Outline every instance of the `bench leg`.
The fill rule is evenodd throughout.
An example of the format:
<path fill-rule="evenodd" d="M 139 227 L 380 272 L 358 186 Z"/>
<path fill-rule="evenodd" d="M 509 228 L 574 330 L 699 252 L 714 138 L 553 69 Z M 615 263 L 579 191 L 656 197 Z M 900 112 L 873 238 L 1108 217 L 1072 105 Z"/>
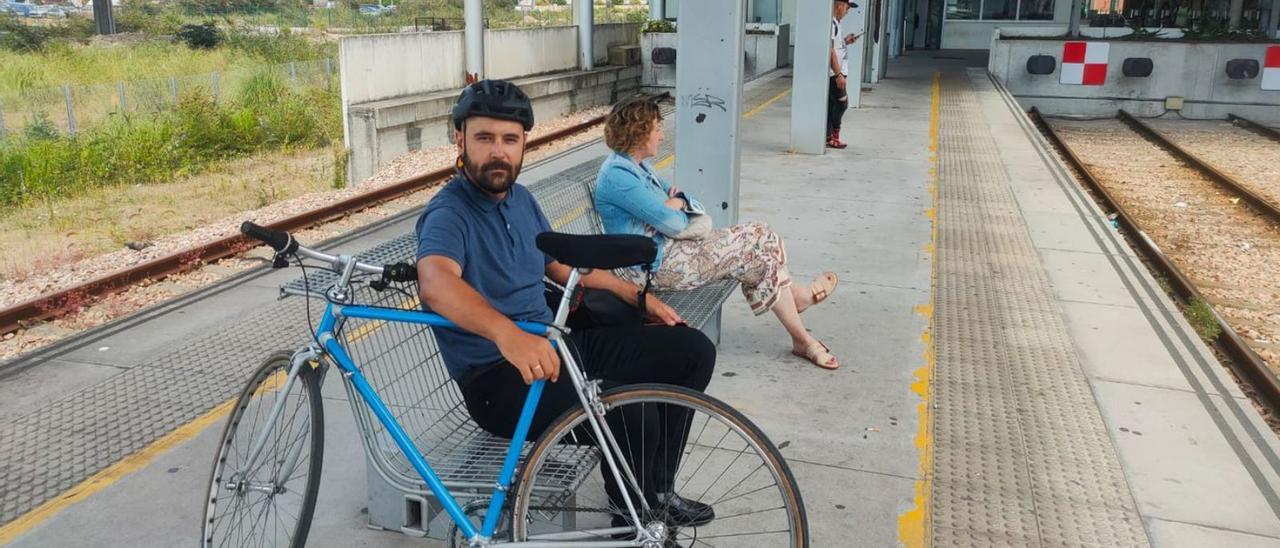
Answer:
<path fill-rule="evenodd" d="M 700 330 L 718 347 L 721 341 L 721 318 L 722 312 L 718 310 L 711 315 L 701 327 Z"/>

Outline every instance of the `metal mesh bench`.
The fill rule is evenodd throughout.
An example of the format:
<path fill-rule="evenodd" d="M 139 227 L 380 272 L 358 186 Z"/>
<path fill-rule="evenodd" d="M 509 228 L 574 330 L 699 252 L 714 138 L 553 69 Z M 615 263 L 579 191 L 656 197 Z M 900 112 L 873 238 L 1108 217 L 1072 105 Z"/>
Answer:
<path fill-rule="evenodd" d="M 340 331 L 352 357 L 446 485 L 464 505 L 469 498 L 487 497 L 496 483 L 508 441 L 480 429 L 468 416 L 459 390 L 447 373 L 430 329 L 424 326 L 347 318 Z M 414 535 L 443 534 L 444 526 L 431 527 L 431 520 L 439 511 L 429 491 L 368 408 L 355 405 L 355 417 L 363 438 L 368 463 L 369 525 Z M 601 160 L 595 158 L 529 186 L 555 231 L 583 234 L 602 233 L 602 224 L 593 206 L 594 182 Z M 565 503 L 600 460 L 594 447 L 567 445 L 557 448 L 554 459 L 564 465 L 536 480 L 541 506 L 558 506 Z M 657 293 L 693 326 L 702 328 L 716 319 L 719 308 L 735 289 L 737 283 L 723 282 L 690 291 Z M 410 232 L 356 254 L 364 263 L 383 264 L 415 260 L 416 236 Z M 364 286 L 357 289 L 355 302 L 415 310 L 419 305 L 416 284 L 407 284 L 398 291 L 377 292 Z M 309 288 L 313 291 L 327 289 L 337 277 L 326 271 L 317 271 L 287 283 L 281 290 Z M 359 399 L 348 384 L 349 397 Z"/>

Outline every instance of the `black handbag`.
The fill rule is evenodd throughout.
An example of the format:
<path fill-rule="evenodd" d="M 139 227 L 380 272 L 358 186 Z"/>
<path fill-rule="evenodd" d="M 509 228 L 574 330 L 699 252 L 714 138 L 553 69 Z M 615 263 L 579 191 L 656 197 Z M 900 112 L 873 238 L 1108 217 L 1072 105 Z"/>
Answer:
<path fill-rule="evenodd" d="M 640 310 L 608 291 L 586 288 L 579 288 L 576 297 L 572 302 L 566 325 L 572 329 L 576 329 L 631 325 L 639 325 L 643 323 L 643 317 Z M 544 295 L 548 305 L 553 312 L 557 310 L 563 297 L 563 289 L 555 284 L 544 281 Z"/>

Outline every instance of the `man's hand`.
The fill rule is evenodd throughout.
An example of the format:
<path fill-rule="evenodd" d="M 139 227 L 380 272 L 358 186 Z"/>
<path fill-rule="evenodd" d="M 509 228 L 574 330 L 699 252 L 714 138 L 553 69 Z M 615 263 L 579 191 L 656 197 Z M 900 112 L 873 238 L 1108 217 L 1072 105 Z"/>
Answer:
<path fill-rule="evenodd" d="M 846 89 L 847 84 L 845 76 L 841 75 L 836 75 L 836 84 L 838 89 L 842 90 Z"/>
<path fill-rule="evenodd" d="M 649 316 L 649 319 L 663 324 L 669 326 L 681 325 L 686 323 L 675 310 L 652 294 L 646 295 L 646 311 Z"/>
<path fill-rule="evenodd" d="M 861 36 L 857 34 L 851 34 L 844 37 L 844 42 L 846 45 L 850 45 L 856 42 Z"/>
<path fill-rule="evenodd" d="M 533 381 L 548 379 L 556 383 L 560 370 L 560 358 L 548 339 L 521 331 L 517 328 L 509 333 L 505 333 L 494 341 L 505 359 L 519 371 L 525 383 L 530 385 Z"/>

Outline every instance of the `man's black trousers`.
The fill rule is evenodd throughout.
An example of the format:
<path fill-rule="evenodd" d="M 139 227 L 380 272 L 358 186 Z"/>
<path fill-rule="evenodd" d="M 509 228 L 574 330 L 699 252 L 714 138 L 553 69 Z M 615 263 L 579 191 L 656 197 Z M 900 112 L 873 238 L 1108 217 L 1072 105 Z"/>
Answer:
<path fill-rule="evenodd" d="M 566 337 L 580 365 L 590 379 L 599 379 L 603 389 L 638 383 L 667 383 L 702 391 L 708 386 L 714 367 L 716 346 L 699 331 L 688 327 L 642 326 L 637 325 L 576 330 Z M 626 413 L 609 413 L 608 418 L 611 428 L 623 451 L 631 460 L 638 481 L 651 505 L 656 505 L 655 493 L 672 491 L 690 420 L 687 411 L 655 405 L 646 405 L 631 409 Z M 529 388 L 516 369 L 504 360 L 490 366 L 472 377 L 461 389 L 468 411 L 479 426 L 496 435 L 507 438 L 512 437 Z M 567 372 L 562 371 L 558 382 L 546 384 L 531 424 L 529 440 L 537 439 L 565 410 L 582 405 Z M 615 504 L 620 504 L 617 490 L 608 472 L 604 470 L 606 490 Z M 594 434 L 585 437 L 594 441 Z"/>
<path fill-rule="evenodd" d="M 846 90 L 841 89 L 837 86 L 835 75 L 829 78 L 829 89 L 827 111 L 827 133 L 829 137 L 834 132 L 839 131 L 841 127 L 842 118 L 848 107 L 848 101 L 847 86 L 850 85 L 846 79 Z"/>

